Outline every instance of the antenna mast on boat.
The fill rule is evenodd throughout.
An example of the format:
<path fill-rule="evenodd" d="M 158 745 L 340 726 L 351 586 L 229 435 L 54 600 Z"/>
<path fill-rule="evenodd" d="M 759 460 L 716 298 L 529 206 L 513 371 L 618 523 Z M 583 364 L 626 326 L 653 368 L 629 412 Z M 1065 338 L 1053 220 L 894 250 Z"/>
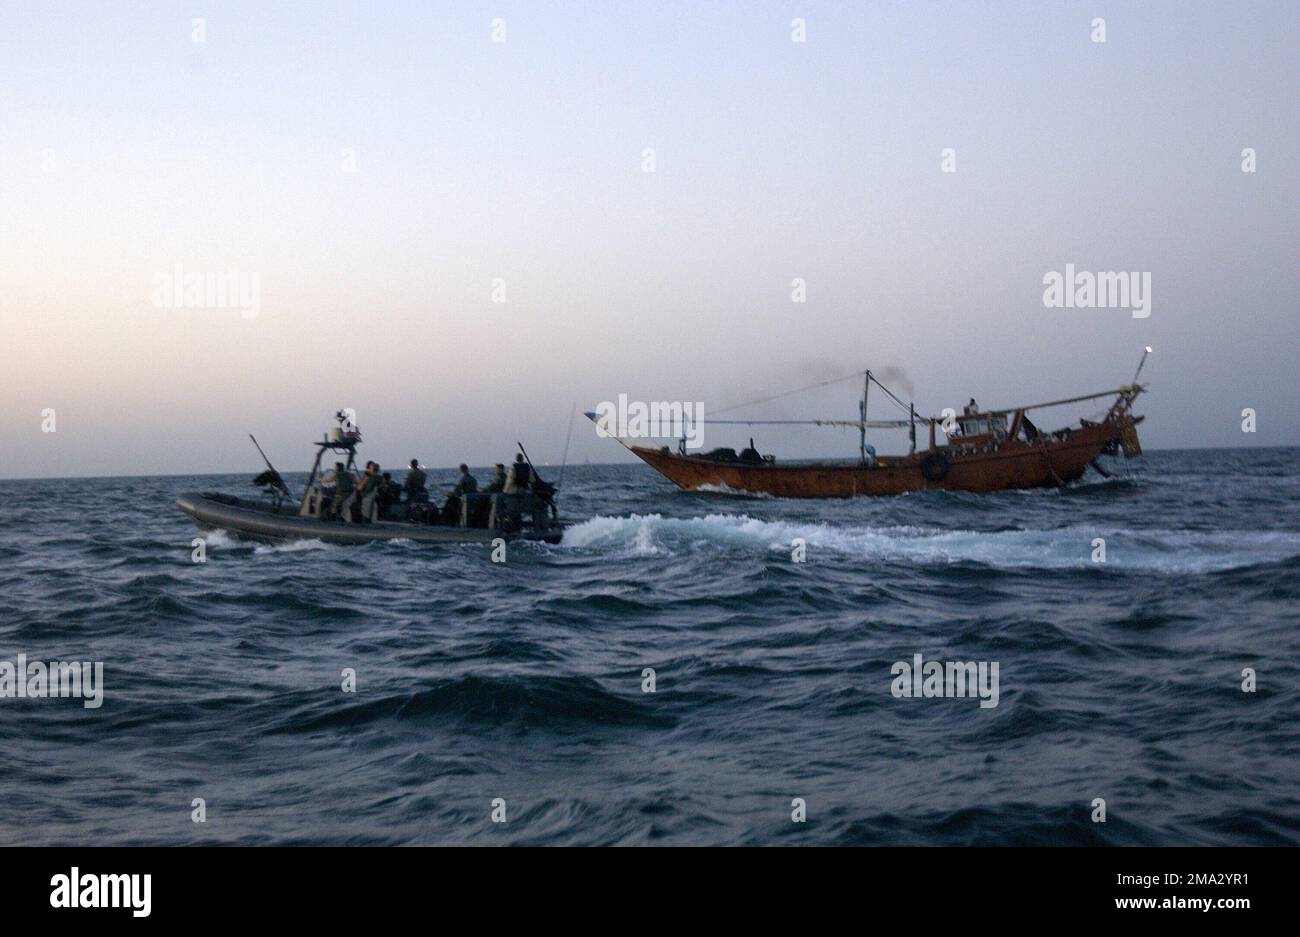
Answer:
<path fill-rule="evenodd" d="M 866 427 L 868 396 L 871 379 L 871 373 L 869 369 L 864 372 L 864 388 L 862 400 L 860 406 L 860 460 L 863 465 L 867 465 L 866 446 Z"/>
<path fill-rule="evenodd" d="M 567 461 L 574 419 L 576 412 L 576 401 L 572 405 L 571 412 L 562 461 L 559 477 L 556 487 L 557 492 L 562 488 Z"/>
<path fill-rule="evenodd" d="M 1134 378 L 1131 383 L 1136 386 L 1138 378 L 1147 358 L 1152 352 L 1152 347 L 1148 345 L 1145 346 L 1143 355 L 1135 372 Z"/>

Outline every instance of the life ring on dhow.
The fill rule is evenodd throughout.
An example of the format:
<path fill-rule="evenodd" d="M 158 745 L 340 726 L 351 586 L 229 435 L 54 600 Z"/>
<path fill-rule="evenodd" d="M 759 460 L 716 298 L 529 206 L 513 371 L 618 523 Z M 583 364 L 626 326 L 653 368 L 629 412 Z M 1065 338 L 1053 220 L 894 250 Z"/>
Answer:
<path fill-rule="evenodd" d="M 950 467 L 950 462 L 944 455 L 938 452 L 931 452 L 922 459 L 920 465 L 920 470 L 924 478 L 930 482 L 939 482 L 947 477 Z"/>

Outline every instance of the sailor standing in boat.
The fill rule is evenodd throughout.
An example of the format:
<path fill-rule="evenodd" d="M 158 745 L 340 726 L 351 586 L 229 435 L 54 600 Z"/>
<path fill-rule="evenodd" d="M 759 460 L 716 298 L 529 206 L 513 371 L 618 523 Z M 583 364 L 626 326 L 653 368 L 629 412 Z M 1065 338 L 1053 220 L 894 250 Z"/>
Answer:
<path fill-rule="evenodd" d="M 405 479 L 403 487 L 408 503 L 428 502 L 428 494 L 426 486 L 427 477 L 425 472 L 421 470 L 417 459 L 414 458 L 410 460 L 408 472 Z"/>
<path fill-rule="evenodd" d="M 502 513 L 505 519 L 505 526 L 512 530 L 520 529 L 523 512 L 525 508 L 525 497 L 534 481 L 532 469 L 522 453 L 517 453 L 515 460 L 510 469 L 503 488 L 504 503 Z"/>
<path fill-rule="evenodd" d="M 456 523 L 460 513 L 461 504 L 464 497 L 477 491 L 477 479 L 469 472 L 467 464 L 460 464 L 459 469 L 460 476 L 445 503 L 443 513 L 444 518 L 447 523 Z"/>
<path fill-rule="evenodd" d="M 338 477 L 341 466 L 336 463 L 336 467 L 323 472 L 320 479 L 319 498 L 317 505 L 317 516 L 323 518 L 331 517 L 337 493 Z"/>
<path fill-rule="evenodd" d="M 377 500 L 383 483 L 379 463 L 371 461 L 367 463 L 366 474 L 362 477 L 361 492 L 361 514 L 363 523 L 373 523 L 378 519 Z"/>
<path fill-rule="evenodd" d="M 402 488 L 392 480 L 390 473 L 384 472 L 381 476 L 381 483 L 378 495 L 378 512 L 380 517 L 386 517 L 389 510 L 392 505 L 400 502 Z"/>
<path fill-rule="evenodd" d="M 347 523 L 352 523 L 351 511 L 355 500 L 355 479 L 352 473 L 346 469 L 343 463 L 337 462 L 334 469 L 336 481 L 336 496 L 334 504 L 334 515 Z"/>
<path fill-rule="evenodd" d="M 531 482 L 531 470 L 522 453 L 518 453 L 507 477 L 503 490 L 505 494 L 522 494 L 528 492 Z"/>
<path fill-rule="evenodd" d="M 507 478 L 504 464 L 499 463 L 495 465 L 495 474 L 485 489 L 488 494 L 503 493 Z"/>

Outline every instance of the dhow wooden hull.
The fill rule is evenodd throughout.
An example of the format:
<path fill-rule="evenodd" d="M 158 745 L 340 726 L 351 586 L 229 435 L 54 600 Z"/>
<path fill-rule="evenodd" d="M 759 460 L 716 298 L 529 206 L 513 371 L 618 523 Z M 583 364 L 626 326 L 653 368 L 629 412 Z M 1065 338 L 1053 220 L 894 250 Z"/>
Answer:
<path fill-rule="evenodd" d="M 927 490 L 986 492 L 1060 486 L 1080 478 L 1097 455 L 1119 443 L 1126 429 L 1125 423 L 1095 423 L 1073 430 L 1068 438 L 1036 441 L 1010 440 L 998 446 L 968 451 L 958 443 L 906 456 L 881 459 L 871 468 L 857 462 L 796 464 L 722 462 L 675 454 L 667 450 L 628 445 L 630 451 L 681 488 L 689 490 L 714 489 L 791 498 L 841 498 L 896 495 Z M 1127 432 L 1141 417 L 1127 421 Z"/>

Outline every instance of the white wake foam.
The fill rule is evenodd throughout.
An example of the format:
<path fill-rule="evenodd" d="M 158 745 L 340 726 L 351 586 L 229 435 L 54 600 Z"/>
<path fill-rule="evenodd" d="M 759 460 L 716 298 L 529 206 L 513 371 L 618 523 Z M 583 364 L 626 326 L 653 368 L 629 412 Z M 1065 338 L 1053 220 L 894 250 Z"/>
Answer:
<path fill-rule="evenodd" d="M 252 550 L 256 554 L 265 554 L 326 549 L 330 546 L 318 539 L 299 540 L 278 544 L 268 544 L 240 539 L 221 529 L 212 529 L 201 534 L 205 542 L 207 548 Z"/>
<path fill-rule="evenodd" d="M 283 543 L 273 544 L 258 543 L 254 547 L 254 554 L 292 553 L 304 551 L 325 550 L 331 546 L 318 539 L 297 540 Z"/>
<path fill-rule="evenodd" d="M 231 535 L 227 531 L 219 529 L 212 529 L 199 534 L 207 547 L 230 548 L 248 547 L 248 544 Z"/>
<path fill-rule="evenodd" d="M 869 560 L 946 564 L 971 561 L 1004 568 L 1081 568 L 1104 565 L 1093 561 L 1095 538 L 1106 540 L 1106 567 L 1176 573 L 1210 572 L 1300 556 L 1300 534 L 1281 532 L 1153 530 L 1136 531 L 1095 526 L 1078 526 L 1049 530 L 978 531 L 900 526 L 870 527 L 760 520 L 744 515 L 710 515 L 693 519 L 634 514 L 626 517 L 598 516 L 566 530 L 564 544 L 566 548 L 611 551 L 630 556 L 675 555 L 700 549 L 789 552 L 796 537 L 806 542 L 810 561 L 819 550 Z"/>

